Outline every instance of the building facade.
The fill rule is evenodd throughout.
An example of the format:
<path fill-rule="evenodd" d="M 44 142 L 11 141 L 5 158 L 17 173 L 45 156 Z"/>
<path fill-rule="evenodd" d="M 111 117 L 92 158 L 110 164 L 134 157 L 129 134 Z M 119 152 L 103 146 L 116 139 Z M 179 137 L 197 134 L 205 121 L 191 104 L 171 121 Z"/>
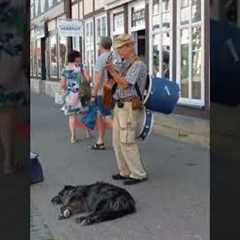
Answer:
<path fill-rule="evenodd" d="M 66 1 L 40 0 L 32 0 L 31 4 L 32 13 L 31 70 L 32 76 L 44 80 L 56 81 L 66 60 L 67 50 L 71 48 L 82 51 L 83 60 L 93 77 L 94 73 L 93 69 L 97 54 L 97 44 L 99 37 L 109 35 L 113 38 L 122 33 L 131 33 L 136 41 L 136 49 L 140 57 L 144 60 L 148 67 L 150 75 L 170 78 L 171 80 L 178 81 L 181 87 L 181 98 L 178 105 L 199 109 L 208 109 L 209 104 L 208 97 L 208 73 L 206 61 L 206 48 L 205 43 L 206 37 L 207 7 L 205 1 L 199 0 L 183 0 L 179 1 L 169 0 L 137 0 L 133 1 L 127 0 L 112 1 L 108 0 L 85 0 L 81 1 L 77 0 Z M 82 38 L 67 39 L 58 36 L 56 24 L 58 20 L 66 18 L 81 19 L 83 26 L 83 34 Z"/>

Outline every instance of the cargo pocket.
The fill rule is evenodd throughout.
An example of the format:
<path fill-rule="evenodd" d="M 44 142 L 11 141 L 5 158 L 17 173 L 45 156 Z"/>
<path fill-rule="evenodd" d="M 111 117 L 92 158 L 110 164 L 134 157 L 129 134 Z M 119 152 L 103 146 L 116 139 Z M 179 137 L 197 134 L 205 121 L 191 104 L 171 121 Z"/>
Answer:
<path fill-rule="evenodd" d="M 136 143 L 136 126 L 130 107 L 131 107 L 130 103 L 129 105 L 125 105 L 123 109 L 119 110 L 118 114 L 119 118 L 120 132 L 120 142 L 126 144 L 132 144 Z"/>
<path fill-rule="evenodd" d="M 129 127 L 125 128 L 121 128 L 120 133 L 120 139 L 121 143 L 126 144 L 134 144 L 136 141 L 136 133 L 135 129 L 131 128 L 132 127 Z"/>

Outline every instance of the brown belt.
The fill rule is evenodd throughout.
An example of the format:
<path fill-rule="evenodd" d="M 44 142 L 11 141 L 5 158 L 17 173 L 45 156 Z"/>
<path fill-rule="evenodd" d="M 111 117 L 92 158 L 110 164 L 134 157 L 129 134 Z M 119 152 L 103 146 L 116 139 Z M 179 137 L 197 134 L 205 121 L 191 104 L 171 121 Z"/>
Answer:
<path fill-rule="evenodd" d="M 132 102 L 135 97 L 136 99 L 136 96 L 132 97 L 128 97 L 121 99 L 120 100 L 120 101 L 125 102 Z"/>

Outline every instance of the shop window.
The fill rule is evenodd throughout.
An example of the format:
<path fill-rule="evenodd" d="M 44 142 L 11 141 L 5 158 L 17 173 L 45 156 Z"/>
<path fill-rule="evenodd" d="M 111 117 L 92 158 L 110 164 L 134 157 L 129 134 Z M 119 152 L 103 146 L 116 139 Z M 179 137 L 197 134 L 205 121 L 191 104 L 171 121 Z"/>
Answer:
<path fill-rule="evenodd" d="M 114 36 L 124 33 L 124 12 L 120 12 L 113 14 L 112 26 L 113 25 L 112 31 L 112 35 Z"/>
<path fill-rule="evenodd" d="M 88 70 L 91 76 L 93 75 L 94 59 L 95 58 L 94 53 L 94 42 L 93 25 L 93 21 L 92 19 L 90 20 L 85 21 L 85 38 L 84 36 L 85 42 L 85 63 Z"/>
<path fill-rule="evenodd" d="M 152 12 L 151 16 L 152 18 L 152 48 L 151 61 L 152 63 L 150 67 L 153 76 L 164 77 L 172 79 L 172 69 L 171 65 L 172 57 L 172 32 L 171 11 L 171 7 L 172 1 L 168 0 L 153 0 L 152 5 Z"/>
<path fill-rule="evenodd" d="M 204 82 L 203 67 L 203 25 L 202 0 L 182 0 L 178 6 L 178 22 L 177 26 L 179 42 L 177 56 L 178 61 L 177 68 L 177 78 L 180 84 L 181 90 L 181 102 L 189 104 L 203 105 L 204 101 L 204 90 L 203 86 Z"/>
<path fill-rule="evenodd" d="M 41 78 L 42 74 L 42 65 L 41 50 L 41 41 L 39 38 L 36 42 L 36 61 L 37 73 L 37 77 L 40 78 Z"/>
<path fill-rule="evenodd" d="M 56 35 L 52 35 L 54 36 L 50 36 L 49 41 L 50 60 L 50 68 L 49 70 L 50 74 L 50 78 L 57 78 L 58 76 L 58 72 L 57 55 L 57 42 Z"/>
<path fill-rule="evenodd" d="M 96 58 L 98 55 L 98 44 L 100 40 L 101 37 L 106 36 L 107 36 L 107 19 L 106 15 L 101 15 L 103 16 L 99 16 L 95 18 L 95 28 L 96 32 L 95 36 L 96 36 L 95 40 L 96 48 Z"/>
<path fill-rule="evenodd" d="M 48 5 L 50 9 L 53 5 L 53 0 L 48 0 Z"/>
<path fill-rule="evenodd" d="M 45 0 L 41 0 L 41 12 L 42 14 L 45 10 L 45 3 L 46 1 Z"/>
<path fill-rule="evenodd" d="M 79 19 L 79 7 L 78 3 L 76 3 L 72 5 L 72 19 Z M 81 51 L 80 50 L 80 38 L 78 37 L 72 37 L 72 44 L 73 50 Z M 75 0 L 72 0 L 72 2 L 75 2 Z"/>
<path fill-rule="evenodd" d="M 59 40 L 59 59 L 58 57 L 59 61 L 59 69 L 60 73 L 61 73 L 64 67 L 67 63 L 67 38 L 65 37 L 60 37 Z"/>
<path fill-rule="evenodd" d="M 30 44 L 30 69 L 31 77 L 36 77 L 36 72 L 35 57 L 35 41 L 32 41 Z"/>

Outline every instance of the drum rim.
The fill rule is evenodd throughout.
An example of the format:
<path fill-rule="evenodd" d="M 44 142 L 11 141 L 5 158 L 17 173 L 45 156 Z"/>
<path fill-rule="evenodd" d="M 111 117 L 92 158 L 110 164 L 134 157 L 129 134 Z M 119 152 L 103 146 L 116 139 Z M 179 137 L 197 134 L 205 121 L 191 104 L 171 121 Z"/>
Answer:
<path fill-rule="evenodd" d="M 151 122 L 150 127 L 148 133 L 144 139 L 145 140 L 151 135 L 154 123 L 154 114 L 151 110 L 147 109 L 150 113 L 151 111 L 151 116 L 152 116 L 151 118 Z"/>
<path fill-rule="evenodd" d="M 155 123 L 154 118 L 155 116 L 153 112 L 145 107 L 144 110 L 145 110 L 144 113 L 144 120 L 143 124 L 144 123 L 140 132 L 140 133 L 137 138 L 141 138 L 142 140 L 143 141 L 147 139 L 151 134 L 153 129 L 154 121 Z M 146 118 L 147 114 L 146 113 L 148 110 L 151 114 L 151 122 L 148 133 L 143 140 L 142 138 L 141 137 L 141 136 L 143 133 L 146 127 L 145 128 Z"/>
<path fill-rule="evenodd" d="M 152 77 L 149 77 L 149 88 L 146 96 L 143 103 L 145 104 L 150 96 L 151 95 L 152 83 Z"/>
<path fill-rule="evenodd" d="M 139 132 L 138 136 L 136 137 L 139 138 L 141 136 L 143 131 L 145 127 L 146 119 L 146 110 L 147 110 L 144 106 L 143 112 L 144 110 L 144 120 L 140 131 Z"/>

